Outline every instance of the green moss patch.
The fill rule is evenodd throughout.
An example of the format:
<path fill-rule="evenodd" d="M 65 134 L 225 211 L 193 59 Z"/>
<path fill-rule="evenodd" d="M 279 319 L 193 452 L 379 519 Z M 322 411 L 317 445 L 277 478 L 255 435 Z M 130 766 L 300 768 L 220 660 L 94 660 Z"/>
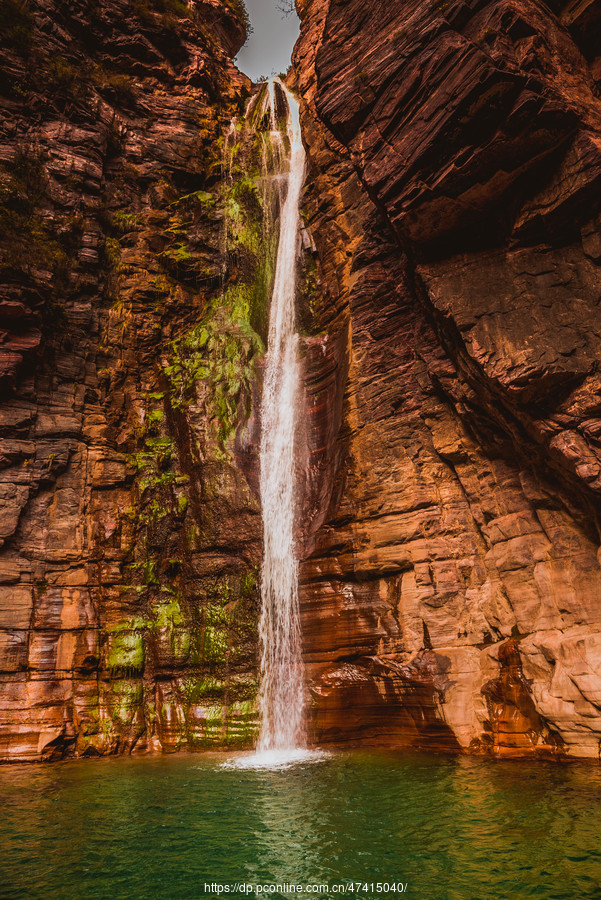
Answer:
<path fill-rule="evenodd" d="M 140 632 L 131 630 L 120 630 L 109 635 L 106 658 L 106 665 L 112 675 L 124 672 L 134 673 L 141 672 L 144 666 L 144 641 L 143 636 Z"/>
<path fill-rule="evenodd" d="M 243 285 L 229 290 L 223 304 L 215 308 L 187 334 L 172 343 L 172 361 L 164 370 L 172 389 L 172 403 L 175 408 L 184 408 L 194 401 L 203 401 L 217 441 L 224 447 L 235 431 L 240 419 L 240 405 L 244 414 L 248 415 L 256 360 L 263 352 L 263 343 L 249 323 L 249 289 Z"/>

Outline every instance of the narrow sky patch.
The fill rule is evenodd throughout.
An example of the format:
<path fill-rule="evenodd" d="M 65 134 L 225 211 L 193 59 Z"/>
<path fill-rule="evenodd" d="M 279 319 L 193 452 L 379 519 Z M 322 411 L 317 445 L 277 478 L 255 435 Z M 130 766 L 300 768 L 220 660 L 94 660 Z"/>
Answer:
<path fill-rule="evenodd" d="M 278 0 L 245 0 L 253 30 L 246 44 L 239 53 L 236 59 L 237 66 L 253 80 L 266 76 L 276 75 L 287 70 L 290 63 L 292 50 L 299 33 L 299 19 L 294 11 L 285 17 L 278 7 Z"/>

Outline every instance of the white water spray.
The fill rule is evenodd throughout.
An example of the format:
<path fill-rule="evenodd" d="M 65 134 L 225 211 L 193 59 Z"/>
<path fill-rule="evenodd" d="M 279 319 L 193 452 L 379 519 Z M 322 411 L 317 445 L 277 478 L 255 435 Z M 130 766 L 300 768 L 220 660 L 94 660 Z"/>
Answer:
<path fill-rule="evenodd" d="M 287 131 L 290 147 L 286 197 L 280 215 L 280 232 L 270 316 L 267 360 L 263 392 L 260 458 L 260 484 L 264 537 L 264 557 L 261 588 L 262 608 L 259 628 L 261 643 L 261 684 L 259 700 L 262 723 L 258 752 L 291 752 L 304 746 L 304 690 L 298 596 L 298 564 L 295 556 L 294 531 L 296 504 L 294 439 L 299 377 L 298 366 L 298 336 L 295 330 L 295 299 L 299 222 L 299 201 L 303 183 L 305 158 L 301 137 L 298 102 L 280 82 L 279 87 L 285 94 L 288 106 Z M 272 81 L 268 92 L 272 132 L 277 130 L 275 85 Z"/>

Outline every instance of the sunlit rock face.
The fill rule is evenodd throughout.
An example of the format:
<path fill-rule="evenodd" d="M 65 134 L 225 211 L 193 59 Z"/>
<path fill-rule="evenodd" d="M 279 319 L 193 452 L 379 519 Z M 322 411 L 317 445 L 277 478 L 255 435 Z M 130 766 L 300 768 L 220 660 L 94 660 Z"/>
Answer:
<path fill-rule="evenodd" d="M 601 733 L 601 591 L 598 552 L 601 412 L 600 15 L 597 3 L 298 0 L 303 29 L 294 59 L 308 165 L 298 307 L 304 393 L 297 447 L 303 513 L 296 524 L 312 738 L 323 743 L 410 746 L 512 755 L 598 756 Z M 246 34 L 239 0 L 150 0 L 67 3 L 56 0 L 9 0 L 0 12 L 0 743 L 0 759 L 43 759 L 75 754 L 249 746 L 257 730 L 257 575 L 262 557 L 257 463 L 260 367 L 274 248 L 262 246 L 261 197 L 253 180 L 261 165 L 261 144 L 236 129 L 251 84 L 230 63 Z"/>
<path fill-rule="evenodd" d="M 236 306 L 236 287 L 253 273 L 256 261 L 230 230 L 224 238 L 224 135 L 250 92 L 250 84 L 230 62 L 246 35 L 239 2 L 154 0 L 65 3 L 61 0 L 11 0 L 1 10 L 0 161 L 0 379 L 0 759 L 34 759 L 136 750 L 250 745 L 255 730 L 257 575 L 261 557 L 259 508 L 242 471 L 252 454 L 254 367 L 260 344 L 260 316 Z M 243 212 L 234 224 L 242 234 Z"/>
<path fill-rule="evenodd" d="M 539 5 L 522 0 L 472 3 L 395 0 L 298 0 L 303 29 L 294 56 L 309 167 L 305 214 L 317 251 L 314 315 L 305 357 L 309 474 L 304 522 L 301 600 L 314 739 L 338 744 L 365 743 L 462 749 L 502 755 L 598 756 L 601 731 L 601 583 L 598 522 L 601 464 L 601 218 L 601 102 L 599 98 L 601 17 L 597 3 Z"/>

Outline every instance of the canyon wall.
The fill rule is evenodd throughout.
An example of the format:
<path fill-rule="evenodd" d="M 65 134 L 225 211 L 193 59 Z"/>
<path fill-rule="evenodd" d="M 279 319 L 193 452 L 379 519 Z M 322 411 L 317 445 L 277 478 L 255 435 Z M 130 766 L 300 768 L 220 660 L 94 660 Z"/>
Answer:
<path fill-rule="evenodd" d="M 257 574 L 261 556 L 260 511 L 243 473 L 252 457 L 254 385 L 264 340 L 265 300 L 258 263 L 254 188 L 236 182 L 233 156 L 238 146 L 231 119 L 240 113 L 252 84 L 230 62 L 246 37 L 247 18 L 241 0 L 108 0 L 102 3 L 59 0 L 5 0 L 0 11 L 0 380 L 0 759 L 26 760 L 137 750 L 251 745 L 256 725 L 257 655 Z"/>
<path fill-rule="evenodd" d="M 316 245 L 315 287 L 304 353 L 308 459 L 301 597 L 313 738 L 322 743 L 460 749 L 503 756 L 598 757 L 601 737 L 601 573 L 599 565 L 599 495 L 601 488 L 601 100 L 601 8 L 597 2 L 545 3 L 522 0 L 423 0 L 296 0 L 302 24 L 294 58 L 309 163 L 304 215 Z"/>
<path fill-rule="evenodd" d="M 308 161 L 302 232 L 304 251 L 298 296 L 305 393 L 299 432 L 301 598 L 312 739 L 322 744 L 407 746 L 506 755 L 598 757 L 601 734 L 601 575 L 599 564 L 601 405 L 601 100 L 601 11 L 598 3 L 373 0 L 297 0 L 302 32 L 293 57 Z M 150 0 L 91 2 L 4 0 L 0 18 L 0 760 L 34 760 L 118 752 L 251 746 L 256 730 L 258 573 L 262 554 L 257 484 L 258 403 L 276 230 L 267 238 L 261 222 L 269 210 L 260 180 L 265 144 L 236 124 L 253 86 L 231 64 L 249 25 L 240 0 Z"/>

